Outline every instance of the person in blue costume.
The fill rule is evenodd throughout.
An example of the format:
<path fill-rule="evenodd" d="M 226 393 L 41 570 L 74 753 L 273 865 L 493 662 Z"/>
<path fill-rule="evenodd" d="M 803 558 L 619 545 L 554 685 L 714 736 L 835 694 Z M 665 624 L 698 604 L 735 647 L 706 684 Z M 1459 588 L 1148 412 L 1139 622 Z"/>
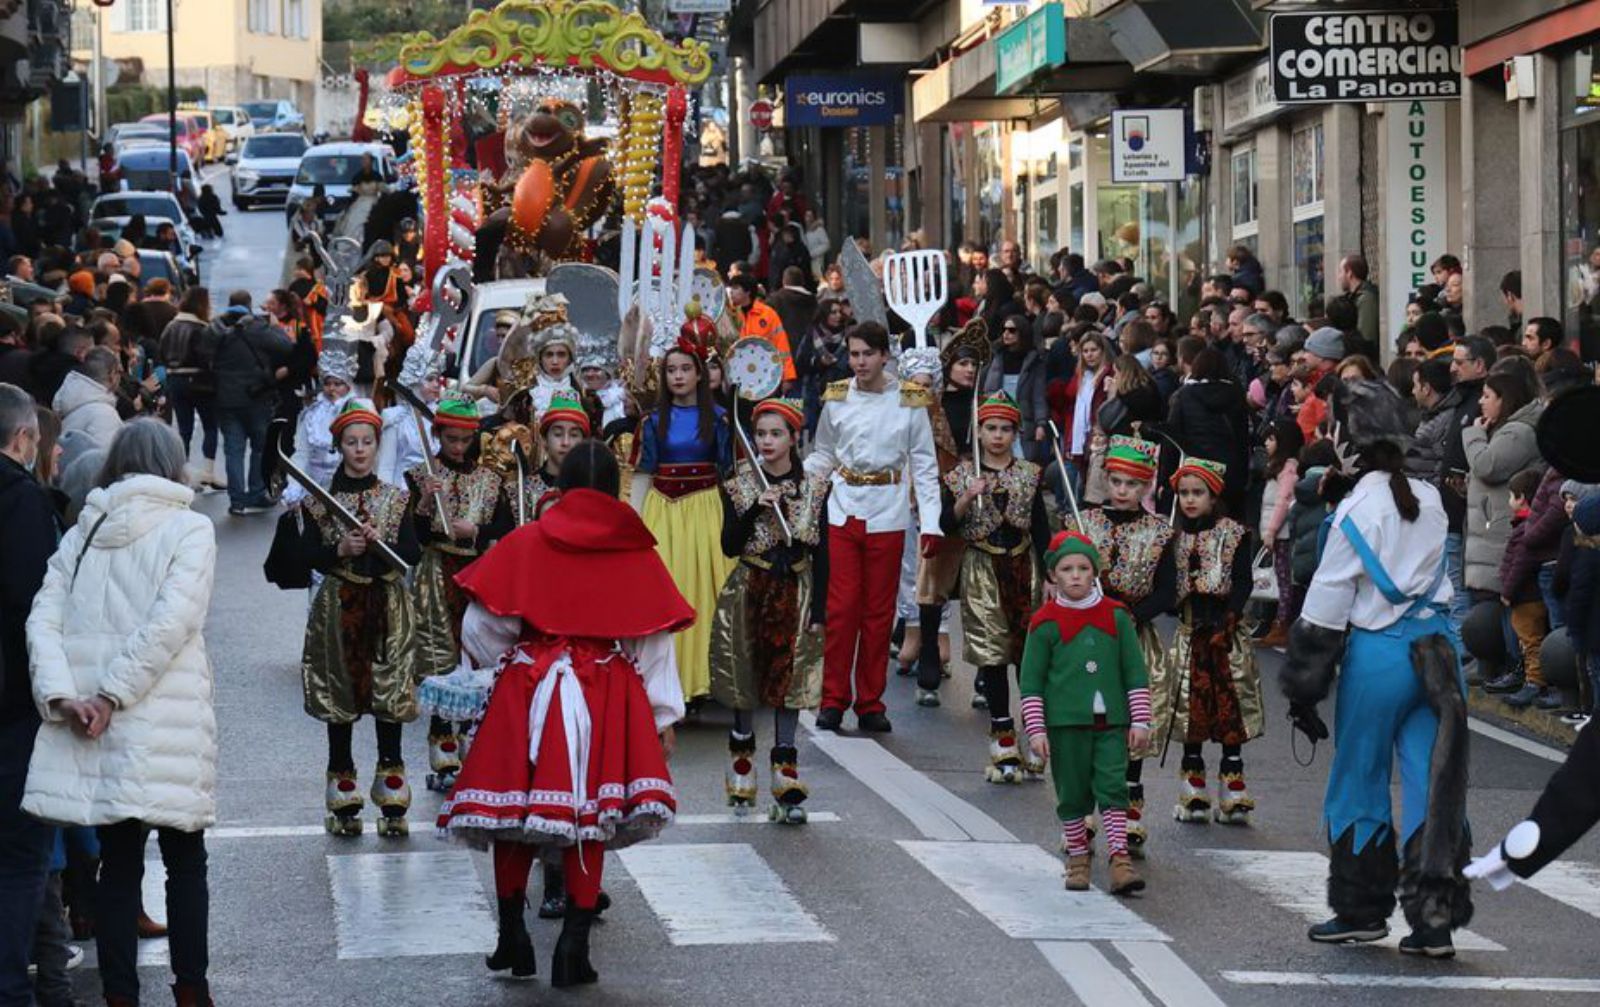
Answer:
<path fill-rule="evenodd" d="M 712 618 L 722 586 L 737 563 L 721 550 L 723 510 L 718 486 L 733 465 L 732 438 L 727 411 L 714 403 L 709 383 L 708 348 L 693 338 L 684 335 L 659 361 L 661 405 L 643 419 L 635 444 L 634 474 L 629 497 L 656 540 L 658 550 L 678 589 L 699 615 L 694 624 L 673 637 L 684 698 L 691 703 L 710 695 L 710 653 Z"/>
<path fill-rule="evenodd" d="M 1469 922 L 1473 907 L 1463 872 L 1471 841 L 1466 820 L 1466 705 L 1455 634 L 1447 615 L 1452 589 L 1443 564 L 1448 521 L 1435 487 L 1403 476 L 1407 431 L 1403 404 L 1388 385 L 1373 380 L 1343 384 L 1335 394 L 1332 413 L 1342 476 L 1356 481 L 1331 518 L 1323 551 L 1300 617 L 1292 628 L 1281 682 L 1294 728 L 1316 742 L 1329 734 L 1315 707 L 1330 691 L 1338 667 L 1333 755 L 1323 810 L 1331 849 L 1328 899 L 1335 916 L 1310 928 L 1309 938 L 1324 943 L 1370 942 L 1386 938 L 1397 895 L 1412 932 L 1400 941 L 1401 952 L 1433 958 L 1453 957 L 1452 931 Z M 1391 779 L 1398 762 L 1402 811 L 1396 823 L 1391 800 Z"/>

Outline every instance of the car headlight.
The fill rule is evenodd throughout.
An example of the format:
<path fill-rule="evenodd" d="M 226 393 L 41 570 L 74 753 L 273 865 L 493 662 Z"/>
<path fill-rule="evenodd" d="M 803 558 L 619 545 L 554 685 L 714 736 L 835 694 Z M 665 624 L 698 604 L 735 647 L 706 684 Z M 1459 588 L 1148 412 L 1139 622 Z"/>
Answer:
<path fill-rule="evenodd" d="M 250 169 L 239 169 L 235 175 L 235 179 L 241 186 L 252 187 L 260 180 L 260 176 L 258 172 Z"/>

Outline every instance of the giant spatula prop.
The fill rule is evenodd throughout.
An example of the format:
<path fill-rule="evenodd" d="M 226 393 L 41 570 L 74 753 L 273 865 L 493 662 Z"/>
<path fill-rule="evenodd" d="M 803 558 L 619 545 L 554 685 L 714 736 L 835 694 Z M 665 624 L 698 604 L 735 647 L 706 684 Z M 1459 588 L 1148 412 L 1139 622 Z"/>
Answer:
<path fill-rule="evenodd" d="M 921 250 L 905 253 L 891 253 L 885 257 L 883 272 L 884 293 L 888 306 L 914 327 L 916 348 L 925 348 L 933 345 L 928 329 L 929 324 L 943 307 L 948 297 L 948 284 L 945 254 L 938 250 Z"/>

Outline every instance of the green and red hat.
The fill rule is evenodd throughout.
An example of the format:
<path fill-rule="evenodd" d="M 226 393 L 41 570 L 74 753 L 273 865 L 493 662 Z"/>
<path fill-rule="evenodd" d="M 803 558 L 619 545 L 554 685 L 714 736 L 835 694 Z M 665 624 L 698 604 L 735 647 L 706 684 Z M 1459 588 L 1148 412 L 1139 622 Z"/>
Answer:
<path fill-rule="evenodd" d="M 779 397 L 773 397 L 760 401 L 752 410 L 752 420 L 766 414 L 775 415 L 785 422 L 796 433 L 805 427 L 805 420 L 803 403 L 796 399 Z"/>
<path fill-rule="evenodd" d="M 1174 473 L 1170 480 L 1171 487 L 1176 490 L 1180 480 L 1186 476 L 1192 476 L 1200 479 L 1209 488 L 1213 495 L 1220 496 L 1224 488 L 1227 466 L 1223 463 L 1191 456 L 1186 458 Z"/>
<path fill-rule="evenodd" d="M 552 393 L 548 407 L 539 418 L 539 430 L 542 436 L 554 423 L 566 421 L 578 425 L 586 437 L 591 432 L 590 419 L 577 395 L 568 390 L 557 390 Z"/>
<path fill-rule="evenodd" d="M 991 419 L 1009 422 L 1015 427 L 1020 426 L 1021 414 L 1016 402 L 1004 391 L 999 391 L 984 399 L 978 409 L 977 419 L 980 424 Z"/>
<path fill-rule="evenodd" d="M 1104 465 L 1107 472 L 1116 472 L 1146 482 L 1153 480 L 1156 471 L 1157 445 L 1153 442 L 1124 435 L 1116 435 L 1111 438 Z"/>
<path fill-rule="evenodd" d="M 434 428 L 446 428 L 476 431 L 479 427 L 479 413 L 473 401 L 461 398 L 451 398 L 440 401 L 434 412 Z"/>
<path fill-rule="evenodd" d="M 342 409 L 330 424 L 330 430 L 336 442 L 341 436 L 343 431 L 353 425 L 364 424 L 372 426 L 377 434 L 381 434 L 383 423 L 382 417 L 368 401 L 363 399 L 352 399 Z"/>
<path fill-rule="evenodd" d="M 1097 574 L 1101 568 L 1101 557 L 1093 543 L 1086 535 L 1075 531 L 1060 531 L 1053 537 L 1045 556 L 1047 570 L 1053 570 L 1064 557 L 1071 555 L 1082 555 L 1089 559 Z"/>

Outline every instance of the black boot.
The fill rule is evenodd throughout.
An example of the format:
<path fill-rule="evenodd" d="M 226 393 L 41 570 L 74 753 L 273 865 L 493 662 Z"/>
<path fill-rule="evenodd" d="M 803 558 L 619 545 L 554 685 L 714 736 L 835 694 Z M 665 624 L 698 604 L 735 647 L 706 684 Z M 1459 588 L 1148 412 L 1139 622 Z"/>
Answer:
<path fill-rule="evenodd" d="M 552 959 L 551 976 L 551 985 L 556 988 L 597 982 L 599 976 L 589 961 L 589 944 L 590 930 L 596 916 L 595 910 L 581 908 L 569 904 L 563 928 L 555 947 Z"/>
<path fill-rule="evenodd" d="M 918 656 L 917 673 L 917 685 L 920 690 L 933 693 L 935 700 L 942 680 L 942 665 L 938 644 L 942 619 L 942 605 L 919 605 L 919 623 L 923 644 Z"/>
<path fill-rule="evenodd" d="M 523 918 L 524 896 L 520 894 L 498 898 L 499 934 L 497 946 L 494 952 L 486 958 L 486 966 L 492 971 L 510 970 L 513 978 L 531 978 L 537 974 L 535 952 Z"/>
<path fill-rule="evenodd" d="M 567 904 L 563 868 L 559 865 L 547 864 L 543 865 L 543 899 L 538 910 L 538 918 L 543 919 L 560 919 L 564 916 Z"/>

